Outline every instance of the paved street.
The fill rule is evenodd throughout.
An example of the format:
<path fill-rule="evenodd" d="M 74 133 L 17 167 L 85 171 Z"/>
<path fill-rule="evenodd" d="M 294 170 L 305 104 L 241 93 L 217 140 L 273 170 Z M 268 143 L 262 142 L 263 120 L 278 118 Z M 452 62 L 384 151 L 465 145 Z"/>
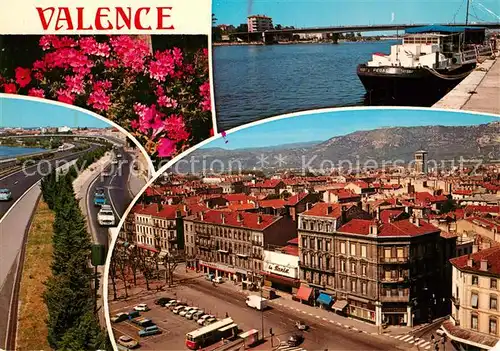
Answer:
<path fill-rule="evenodd" d="M 240 328 L 244 331 L 255 329 L 261 330 L 263 319 L 265 335 L 267 339 L 266 343 L 256 349 L 268 350 L 272 347 L 269 338 L 269 329 L 272 328 L 275 336 L 273 340 L 273 346 L 287 339 L 292 333 L 296 332 L 295 322 L 300 319 L 304 320 L 311 329 L 304 333 L 305 341 L 300 345 L 304 350 L 396 350 L 398 341 L 382 336 L 369 334 L 346 329 L 328 321 L 307 315 L 300 315 L 295 311 L 275 305 L 262 313 L 250 308 L 245 305 L 245 296 L 237 293 L 229 293 L 222 285 L 215 287 L 201 278 L 185 280 L 182 284 L 172 288 L 167 288 L 165 292 L 156 293 L 152 291 L 140 294 L 135 294 L 133 298 L 110 302 L 110 310 L 112 315 L 118 312 L 128 311 L 139 303 L 146 303 L 154 309 L 142 314 L 151 319 L 163 330 L 163 334 L 141 340 L 141 349 L 170 350 L 186 349 L 184 345 L 184 338 L 186 333 L 196 329 L 196 325 L 192 322 L 175 315 L 171 312 L 153 304 L 155 298 L 163 296 L 175 297 L 215 315 L 220 318 L 224 318 L 226 313 L 233 318 Z M 114 325 L 115 337 L 126 334 L 137 338 L 137 328 L 127 322 Z"/>

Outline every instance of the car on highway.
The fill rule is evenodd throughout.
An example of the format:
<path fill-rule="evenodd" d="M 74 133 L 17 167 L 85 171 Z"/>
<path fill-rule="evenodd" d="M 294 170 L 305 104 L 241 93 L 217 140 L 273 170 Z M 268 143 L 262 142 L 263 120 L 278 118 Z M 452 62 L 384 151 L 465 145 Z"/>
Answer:
<path fill-rule="evenodd" d="M 136 311 L 148 311 L 150 310 L 147 304 L 139 304 L 134 307 L 135 312 Z"/>
<path fill-rule="evenodd" d="M 198 308 L 188 306 L 186 307 L 178 313 L 179 315 L 184 317 L 188 312 L 194 309 L 198 310 L 196 309 Z"/>
<path fill-rule="evenodd" d="M 139 342 L 136 340 L 126 335 L 122 335 L 117 339 L 117 343 L 122 346 L 126 347 L 127 349 L 131 349 L 135 348 L 139 346 Z"/>
<path fill-rule="evenodd" d="M 114 226 L 116 222 L 114 213 L 110 206 L 108 205 L 103 205 L 99 211 L 97 215 L 97 220 L 100 226 Z"/>
<path fill-rule="evenodd" d="M 139 336 L 142 337 L 153 335 L 160 333 L 160 330 L 157 325 L 151 325 L 153 326 L 149 326 L 143 329 L 138 332 Z"/>
<path fill-rule="evenodd" d="M 120 312 L 122 313 L 118 313 L 114 316 L 110 318 L 110 319 L 112 323 L 118 323 L 127 320 L 129 317 L 128 313 L 126 313 Z"/>
<path fill-rule="evenodd" d="M 204 325 L 204 323 L 207 319 L 212 318 L 214 318 L 214 316 L 207 314 L 205 314 L 198 318 L 197 323 L 200 325 Z"/>
<path fill-rule="evenodd" d="M 12 194 L 10 190 L 5 188 L 1 189 L 0 190 L 0 201 L 8 201 L 12 200 Z"/>
<path fill-rule="evenodd" d="M 94 195 L 94 206 L 99 206 L 106 205 L 107 201 L 106 196 L 104 193 L 96 192 Z"/>

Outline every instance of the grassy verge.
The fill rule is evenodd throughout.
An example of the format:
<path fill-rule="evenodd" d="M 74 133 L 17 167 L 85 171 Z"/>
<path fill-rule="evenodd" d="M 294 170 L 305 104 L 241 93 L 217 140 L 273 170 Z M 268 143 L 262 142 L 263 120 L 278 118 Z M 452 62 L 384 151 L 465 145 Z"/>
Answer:
<path fill-rule="evenodd" d="M 42 296 L 45 289 L 44 283 L 51 274 L 52 250 L 52 241 L 54 217 L 54 213 L 50 210 L 45 202 L 41 199 L 36 209 L 32 222 L 28 237 L 24 264 L 20 286 L 19 307 L 19 316 L 17 342 L 17 350 L 50 350 L 47 340 L 47 336 L 48 332 L 46 322 L 48 312 Z"/>

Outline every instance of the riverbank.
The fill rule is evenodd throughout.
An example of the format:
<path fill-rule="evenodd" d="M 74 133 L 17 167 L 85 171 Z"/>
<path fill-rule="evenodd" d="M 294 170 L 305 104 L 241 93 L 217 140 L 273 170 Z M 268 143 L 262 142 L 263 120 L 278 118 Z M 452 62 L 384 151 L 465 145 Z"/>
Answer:
<path fill-rule="evenodd" d="M 0 145 L 0 160 L 12 159 L 15 158 L 25 156 L 32 154 L 36 154 L 46 152 L 52 150 L 41 148 L 34 148 L 32 147 L 19 145 L 19 146 L 4 145 Z"/>
<path fill-rule="evenodd" d="M 483 62 L 468 76 L 442 99 L 431 107 L 435 108 L 450 109 L 471 111 L 495 114 L 500 114 L 500 81 L 500 67 L 499 52 L 497 52 L 495 59 L 487 59 Z"/>
<path fill-rule="evenodd" d="M 372 43 L 387 40 L 397 40 L 397 38 L 380 38 L 380 40 L 358 40 L 354 41 L 342 40 L 338 40 L 338 42 L 329 41 L 327 40 L 323 41 L 313 40 L 289 41 L 279 41 L 271 45 L 287 45 L 310 44 L 330 44 L 353 43 Z M 215 42 L 211 45 L 216 46 L 259 46 L 264 45 L 264 43 L 260 41 L 254 41 L 250 42 Z"/>

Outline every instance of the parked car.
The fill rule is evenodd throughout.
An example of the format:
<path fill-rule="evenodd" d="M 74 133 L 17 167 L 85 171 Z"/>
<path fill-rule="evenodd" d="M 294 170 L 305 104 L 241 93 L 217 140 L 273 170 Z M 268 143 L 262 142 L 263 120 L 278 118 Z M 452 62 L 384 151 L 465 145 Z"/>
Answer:
<path fill-rule="evenodd" d="M 117 343 L 129 349 L 131 349 L 135 348 L 139 346 L 139 342 L 136 340 L 128 336 L 124 335 L 123 335 L 118 338 Z"/>
<path fill-rule="evenodd" d="M 199 310 L 195 312 L 192 317 L 192 320 L 196 322 L 197 321 L 206 313 L 202 310 Z"/>
<path fill-rule="evenodd" d="M 186 308 L 187 307 L 183 305 L 179 305 L 177 306 L 172 310 L 174 314 L 179 314 L 180 312 Z"/>
<path fill-rule="evenodd" d="M 143 329 L 138 332 L 139 336 L 142 337 L 153 335 L 160 333 L 160 330 L 157 325 L 151 325 L 153 326 L 149 326 Z"/>
<path fill-rule="evenodd" d="M 205 314 L 198 318 L 197 323 L 200 325 L 204 325 L 204 322 L 209 318 L 214 318 L 214 316 L 207 314 Z"/>
<path fill-rule="evenodd" d="M 217 321 L 218 320 L 214 317 L 209 317 L 211 318 L 207 318 L 204 322 L 203 324 L 204 326 L 209 325 Z"/>
<path fill-rule="evenodd" d="M 5 188 L 4 189 L 0 189 L 0 201 L 8 201 L 12 200 L 12 194 L 10 190 Z"/>
<path fill-rule="evenodd" d="M 135 318 L 140 316 L 140 315 L 139 311 L 135 310 L 131 311 L 128 314 L 129 318 Z"/>
<path fill-rule="evenodd" d="M 288 346 L 291 347 L 295 347 L 299 345 L 303 342 L 304 338 L 302 335 L 298 334 L 294 334 L 290 336 L 287 342 Z"/>
<path fill-rule="evenodd" d="M 186 307 L 181 311 L 180 310 L 179 315 L 184 317 L 188 312 L 194 309 L 198 310 L 196 309 L 198 308 L 192 307 L 188 307 L 190 306 Z"/>
<path fill-rule="evenodd" d="M 163 306 L 168 308 L 172 307 L 175 307 L 178 303 L 178 301 L 176 300 L 170 300 Z"/>
<path fill-rule="evenodd" d="M 128 319 L 128 313 L 126 313 L 120 312 L 122 313 L 118 313 L 114 316 L 110 318 L 110 319 L 112 323 L 118 323 Z"/>
<path fill-rule="evenodd" d="M 173 299 L 166 297 L 162 297 L 158 299 L 153 302 L 157 305 L 159 305 L 164 306 Z"/>
<path fill-rule="evenodd" d="M 188 311 L 185 315 L 186 318 L 190 320 L 194 318 L 194 316 L 198 311 L 197 307 L 196 309 L 192 309 Z"/>
<path fill-rule="evenodd" d="M 219 276 L 214 278 L 213 277 L 212 282 L 219 284 L 223 283 L 223 278 Z"/>
<path fill-rule="evenodd" d="M 135 305 L 134 310 L 139 311 L 148 311 L 150 310 L 147 305 L 148 304 L 140 304 L 136 306 Z"/>
<path fill-rule="evenodd" d="M 142 327 L 147 327 L 155 324 L 150 319 L 142 317 L 143 318 L 137 318 L 133 320 L 132 319 L 132 323 L 136 324 Z"/>

